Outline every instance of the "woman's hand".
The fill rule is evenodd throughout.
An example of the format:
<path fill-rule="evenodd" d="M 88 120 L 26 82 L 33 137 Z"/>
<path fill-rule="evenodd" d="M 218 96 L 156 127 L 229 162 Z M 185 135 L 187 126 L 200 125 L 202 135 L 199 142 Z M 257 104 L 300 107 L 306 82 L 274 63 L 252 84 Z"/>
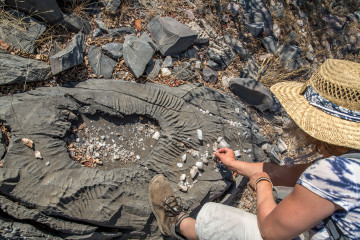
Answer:
<path fill-rule="evenodd" d="M 234 151 L 232 149 L 226 148 L 220 148 L 222 149 L 218 149 L 218 151 L 214 153 L 216 157 L 218 157 L 221 162 L 231 171 L 235 171 L 237 169 L 234 167 L 234 163 L 236 163 Z"/>

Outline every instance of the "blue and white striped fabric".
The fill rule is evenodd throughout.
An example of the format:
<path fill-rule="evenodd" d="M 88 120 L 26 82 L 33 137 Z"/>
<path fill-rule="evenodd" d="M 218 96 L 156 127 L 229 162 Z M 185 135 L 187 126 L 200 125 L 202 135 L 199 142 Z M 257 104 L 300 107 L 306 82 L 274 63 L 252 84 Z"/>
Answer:
<path fill-rule="evenodd" d="M 351 239 L 360 239 L 360 159 L 350 158 L 345 154 L 346 158 L 343 156 L 338 157 L 336 156 L 319 160 L 314 163 L 302 174 L 297 183 L 303 186 L 318 195 L 342 207 L 344 210 L 335 212 L 331 217 L 345 235 Z M 323 224 L 320 224 L 311 230 L 321 233 L 321 237 L 328 235 L 326 230 L 323 226 Z"/>

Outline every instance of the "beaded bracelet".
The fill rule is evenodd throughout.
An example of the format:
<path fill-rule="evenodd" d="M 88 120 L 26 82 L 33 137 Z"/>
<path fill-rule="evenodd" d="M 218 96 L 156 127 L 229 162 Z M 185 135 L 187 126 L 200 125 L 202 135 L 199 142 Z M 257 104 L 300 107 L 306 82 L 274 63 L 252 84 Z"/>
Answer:
<path fill-rule="evenodd" d="M 266 177 L 262 177 L 258 178 L 255 182 L 254 187 L 255 192 L 256 190 L 257 183 L 263 180 L 265 180 L 271 183 L 273 189 L 273 184 L 271 180 L 272 179 L 270 179 Z"/>

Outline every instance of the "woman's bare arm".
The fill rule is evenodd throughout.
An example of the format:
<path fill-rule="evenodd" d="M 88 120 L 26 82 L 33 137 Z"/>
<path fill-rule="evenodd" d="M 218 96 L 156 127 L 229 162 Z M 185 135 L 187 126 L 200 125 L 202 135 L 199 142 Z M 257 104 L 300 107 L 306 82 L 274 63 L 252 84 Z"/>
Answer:
<path fill-rule="evenodd" d="M 215 154 L 226 167 L 231 171 L 233 171 L 243 176 L 250 178 L 257 173 L 262 172 L 266 172 L 271 177 L 272 181 L 275 186 L 287 186 L 294 187 L 298 178 L 307 167 L 311 165 L 311 163 L 305 164 L 298 164 L 290 168 L 285 166 L 281 166 L 271 163 L 249 163 L 241 161 L 236 161 L 234 153 L 232 149 L 227 148 L 223 148 L 218 150 Z"/>
<path fill-rule="evenodd" d="M 291 239 L 299 235 L 330 215 L 337 210 L 342 208 L 329 201 L 317 195 L 304 187 L 300 185 L 296 185 L 293 192 L 276 206 L 272 194 L 271 184 L 266 181 L 260 181 L 257 185 L 257 215 L 259 228 L 263 239 L 274 239 L 278 240 L 285 239 Z"/>

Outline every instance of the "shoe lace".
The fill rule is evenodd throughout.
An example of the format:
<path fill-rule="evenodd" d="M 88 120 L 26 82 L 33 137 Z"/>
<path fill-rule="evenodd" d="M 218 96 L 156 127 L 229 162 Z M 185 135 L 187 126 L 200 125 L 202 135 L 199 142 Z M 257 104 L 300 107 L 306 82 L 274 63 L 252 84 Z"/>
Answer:
<path fill-rule="evenodd" d="M 173 217 L 179 215 L 183 210 L 182 204 L 182 200 L 179 197 L 171 196 L 164 199 L 163 204 L 165 211 L 165 215 L 168 216 Z"/>

